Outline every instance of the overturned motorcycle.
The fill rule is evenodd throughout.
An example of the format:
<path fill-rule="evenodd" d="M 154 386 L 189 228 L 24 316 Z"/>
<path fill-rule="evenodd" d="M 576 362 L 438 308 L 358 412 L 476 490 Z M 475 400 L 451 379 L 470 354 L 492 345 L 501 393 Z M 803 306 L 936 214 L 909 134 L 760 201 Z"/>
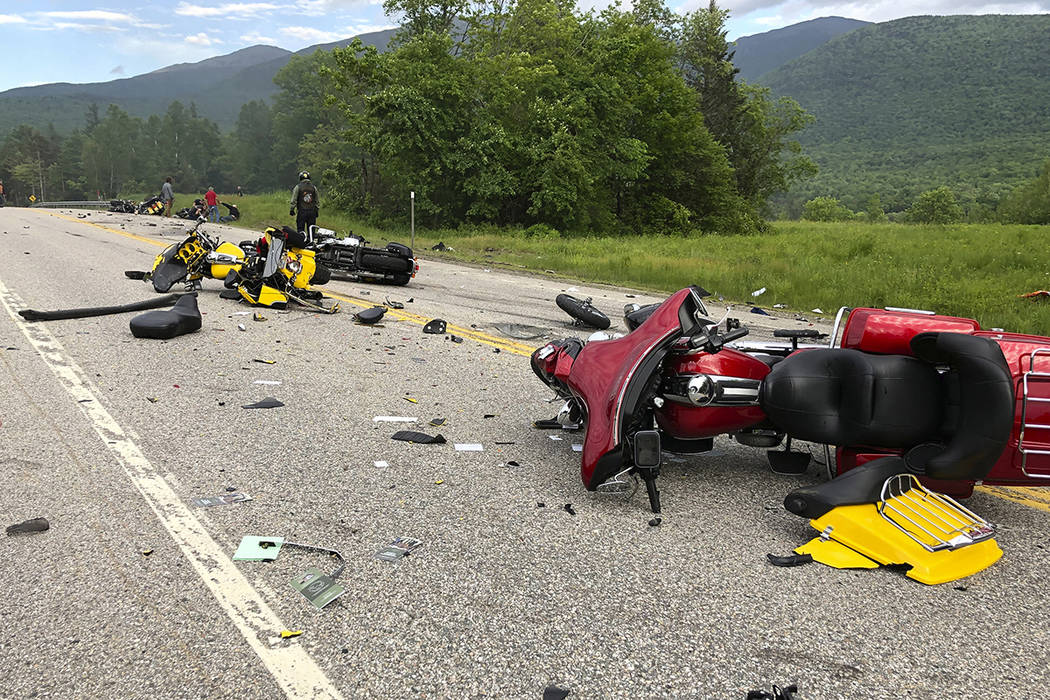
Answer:
<path fill-rule="evenodd" d="M 151 281 L 157 292 L 166 293 L 176 284 L 183 283 L 190 287 L 199 289 L 201 278 L 224 280 L 231 270 L 239 269 L 245 260 L 245 253 L 240 247 L 228 242 L 221 242 L 210 236 L 200 227 L 207 221 L 201 216 L 193 228 L 187 231 L 184 239 L 169 246 L 157 256 L 150 272 L 124 271 L 128 278 Z"/>
<path fill-rule="evenodd" d="M 1050 339 L 981 329 L 977 321 L 908 310 L 841 309 L 829 346 L 799 346 L 799 340 L 816 336 L 812 329 L 775 331 L 786 343 L 743 343 L 746 327 L 721 328 L 707 317 L 701 288 L 682 289 L 659 306 L 645 309 L 634 330 L 622 338 L 586 343 L 572 338 L 549 343 L 532 354 L 533 371 L 565 400 L 559 423 L 586 425 L 580 476 L 589 490 L 624 490 L 633 474 L 643 479 L 658 524 L 661 498 L 656 486 L 663 452 L 698 453 L 711 450 L 714 436 L 726 434 L 745 445 L 769 449 L 770 466 L 777 472 L 802 473 L 810 454 L 791 450 L 792 438 L 827 445 L 830 482 L 793 491 L 784 501 L 788 510 L 809 519 L 822 535 L 796 552 L 835 566 L 910 564 L 909 575 L 928 584 L 952 580 L 990 566 L 1002 554 L 992 538 L 994 527 L 937 490 L 959 497 L 969 496 L 975 483 L 1046 485 L 1050 469 Z"/>
<path fill-rule="evenodd" d="M 284 309 L 290 301 L 324 313 L 336 313 L 339 309 L 338 303 L 328 307 L 323 305 L 324 295 L 311 286 L 326 284 L 332 273 L 316 260 L 316 253 L 310 246 L 309 236 L 286 225 L 281 228 L 268 227 L 259 241 L 243 241 L 241 247 L 249 252 L 249 256 L 243 265 L 229 271 L 224 280 L 224 286 L 229 290 L 236 289 L 241 298 L 253 305 Z"/>
<path fill-rule="evenodd" d="M 368 247 L 368 241 L 352 233 L 339 239 L 334 231 L 316 226 L 311 226 L 308 235 L 311 242 L 310 247 L 316 251 L 317 259 L 333 271 L 339 271 L 358 280 L 403 286 L 408 284 L 418 271 L 419 267 L 411 249 L 403 244 L 391 242 L 383 249 Z"/>

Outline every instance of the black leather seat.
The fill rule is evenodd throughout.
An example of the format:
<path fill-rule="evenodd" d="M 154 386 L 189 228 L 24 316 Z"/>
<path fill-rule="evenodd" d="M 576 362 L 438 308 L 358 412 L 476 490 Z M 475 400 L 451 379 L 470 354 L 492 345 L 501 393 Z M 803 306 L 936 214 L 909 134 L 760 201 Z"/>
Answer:
<path fill-rule="evenodd" d="M 140 338 L 169 339 L 199 330 L 202 325 L 202 318 L 198 308 L 196 294 L 187 294 L 181 296 L 171 309 L 165 309 L 150 311 L 135 317 L 130 322 L 130 328 L 133 335 Z"/>
<path fill-rule="evenodd" d="M 794 438 L 832 445 L 868 445 L 878 447 L 909 446 L 939 437 L 943 404 L 941 384 L 934 366 L 917 358 L 900 355 L 875 355 L 851 349 L 820 349 L 800 352 L 773 366 L 762 385 L 758 400 L 774 425 Z"/>
<path fill-rule="evenodd" d="M 916 357 L 871 355 L 854 350 L 818 350 L 802 352 L 775 366 L 764 381 L 759 400 L 773 423 L 793 437 L 828 444 L 892 448 L 905 450 L 904 461 L 909 471 L 945 480 L 978 480 L 985 476 L 1002 453 L 1011 434 L 1014 412 L 1013 380 L 1001 350 L 995 342 L 979 336 L 949 333 L 923 333 L 912 338 L 911 349 Z M 949 369 L 943 374 L 936 371 L 938 364 Z"/>

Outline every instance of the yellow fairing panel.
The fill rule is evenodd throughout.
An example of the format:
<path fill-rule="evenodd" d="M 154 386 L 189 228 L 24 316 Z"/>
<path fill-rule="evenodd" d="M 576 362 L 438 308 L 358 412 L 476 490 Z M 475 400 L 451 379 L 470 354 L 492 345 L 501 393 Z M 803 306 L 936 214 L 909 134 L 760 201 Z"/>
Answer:
<path fill-rule="evenodd" d="M 257 299 L 252 297 L 243 284 L 239 288 L 241 296 L 254 305 L 260 305 L 269 307 L 276 305 L 283 305 L 287 303 L 287 296 L 278 290 L 267 285 L 263 285 Z"/>
<path fill-rule="evenodd" d="M 991 566 L 1003 555 L 994 539 L 988 539 L 959 549 L 930 552 L 880 515 L 875 503 L 835 507 L 822 517 L 810 521 L 812 526 L 822 532 L 831 527 L 830 538 L 850 549 L 883 565 L 895 564 L 911 566 L 907 576 L 923 583 L 932 585 L 952 581 L 971 575 Z M 816 553 L 801 551 L 814 543 L 811 542 L 795 551 L 813 554 L 815 560 L 821 561 Z"/>
<path fill-rule="evenodd" d="M 298 272 L 289 275 L 293 287 L 303 289 L 308 288 L 311 280 L 316 270 L 315 252 L 311 250 L 297 248 L 287 251 L 289 262 L 298 262 L 301 266 Z M 287 265 L 285 270 L 288 270 Z"/>
<path fill-rule="evenodd" d="M 798 554 L 810 554 L 814 561 L 836 568 L 864 568 L 868 569 L 877 568 L 880 564 L 834 540 L 818 537 L 794 550 Z"/>
<path fill-rule="evenodd" d="M 240 269 L 242 263 L 238 262 L 233 264 L 221 264 L 213 263 L 210 267 L 210 276 L 214 279 L 223 280 L 231 270 Z M 218 253 L 231 256 L 239 261 L 243 261 L 244 257 L 243 251 L 237 246 L 228 242 L 223 242 L 218 247 L 216 251 Z"/>

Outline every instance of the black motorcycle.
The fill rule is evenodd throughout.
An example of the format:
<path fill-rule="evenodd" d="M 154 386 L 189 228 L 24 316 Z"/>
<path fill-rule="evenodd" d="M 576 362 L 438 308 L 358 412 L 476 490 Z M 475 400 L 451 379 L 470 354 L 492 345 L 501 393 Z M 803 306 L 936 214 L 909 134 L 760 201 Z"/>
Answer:
<path fill-rule="evenodd" d="M 109 212 L 117 213 L 134 214 L 137 212 L 137 206 L 135 202 L 128 200 L 112 199 L 110 202 Z"/>
<path fill-rule="evenodd" d="M 139 204 L 136 213 L 142 215 L 162 215 L 164 210 L 165 206 L 159 195 L 148 198 Z"/>
<path fill-rule="evenodd" d="M 334 271 L 341 272 L 356 280 L 406 286 L 419 270 L 411 248 L 402 244 L 391 242 L 384 249 L 368 247 L 369 241 L 352 233 L 343 238 L 337 238 L 335 231 L 311 225 L 309 247 L 315 251 L 317 261 Z"/>

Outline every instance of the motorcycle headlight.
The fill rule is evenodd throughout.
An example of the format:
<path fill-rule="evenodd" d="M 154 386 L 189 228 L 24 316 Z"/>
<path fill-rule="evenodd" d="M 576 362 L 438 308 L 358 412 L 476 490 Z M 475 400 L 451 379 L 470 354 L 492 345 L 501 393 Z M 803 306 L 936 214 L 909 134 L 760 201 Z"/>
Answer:
<path fill-rule="evenodd" d="M 294 274 L 298 274 L 302 269 L 302 264 L 297 260 L 293 260 L 288 263 L 288 269 Z"/>

